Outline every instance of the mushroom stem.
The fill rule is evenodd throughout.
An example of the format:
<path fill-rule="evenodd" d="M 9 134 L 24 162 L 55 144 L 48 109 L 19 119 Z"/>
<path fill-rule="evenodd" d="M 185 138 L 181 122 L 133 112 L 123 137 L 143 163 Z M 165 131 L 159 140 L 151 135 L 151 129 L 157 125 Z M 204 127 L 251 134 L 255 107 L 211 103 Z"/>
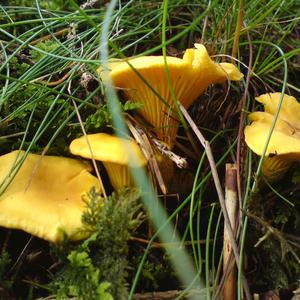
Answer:
<path fill-rule="evenodd" d="M 131 176 L 129 171 L 128 166 L 110 162 L 103 162 L 103 164 L 106 170 L 112 186 L 113 187 L 115 191 L 117 191 L 123 187 L 125 186 L 129 187 L 133 187 L 134 183 Z"/>
<path fill-rule="evenodd" d="M 72 154 L 81 156 L 85 158 L 89 158 L 94 157 L 95 160 L 101 161 L 106 169 L 113 187 L 117 190 L 126 186 L 131 187 L 135 186 L 129 172 L 129 168 L 141 168 L 146 166 L 147 162 L 138 145 L 134 141 L 103 133 L 99 133 L 97 134 L 89 134 L 73 140 L 70 145 L 70 151 Z M 90 142 L 88 146 L 87 140 Z"/>
<path fill-rule="evenodd" d="M 263 162 L 262 169 L 262 173 L 267 181 L 270 183 L 274 183 L 281 179 L 284 176 L 291 166 L 293 162 L 285 159 L 283 157 L 277 156 L 273 156 L 275 157 L 265 157 Z"/>

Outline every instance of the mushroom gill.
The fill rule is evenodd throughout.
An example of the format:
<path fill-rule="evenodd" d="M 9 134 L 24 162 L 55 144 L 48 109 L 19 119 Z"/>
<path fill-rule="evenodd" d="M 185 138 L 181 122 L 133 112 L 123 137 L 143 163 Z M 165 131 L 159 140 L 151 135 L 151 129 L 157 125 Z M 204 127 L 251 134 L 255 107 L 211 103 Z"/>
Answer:
<path fill-rule="evenodd" d="M 129 59 L 122 62 L 112 63 L 107 64 L 109 71 L 105 71 L 103 67 L 99 68 L 98 73 L 103 80 L 108 76 L 112 79 L 114 86 L 121 89 L 127 99 L 135 102 L 139 102 L 143 105 L 139 110 L 147 122 L 151 124 L 158 138 L 168 144 L 171 149 L 173 147 L 179 124 L 175 101 L 179 100 L 184 107 L 188 108 L 198 96 L 200 96 L 207 88 L 211 84 L 224 82 L 228 80 L 240 80 L 243 76 L 233 64 L 229 63 L 217 63 L 213 61 L 208 54 L 206 48 L 200 44 L 195 44 L 195 48 L 186 50 L 182 59 L 168 56 L 166 58 L 167 67 L 163 56 L 145 56 Z M 168 82 L 166 67 L 168 68 L 172 87 L 176 99 L 173 99 Z"/>

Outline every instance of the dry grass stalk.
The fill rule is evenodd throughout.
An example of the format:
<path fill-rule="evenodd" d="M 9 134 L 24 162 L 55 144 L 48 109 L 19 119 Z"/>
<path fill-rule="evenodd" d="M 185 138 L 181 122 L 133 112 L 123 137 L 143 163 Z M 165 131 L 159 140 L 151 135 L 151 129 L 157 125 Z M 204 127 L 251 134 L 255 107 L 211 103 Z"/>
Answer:
<path fill-rule="evenodd" d="M 223 300 L 232 300 L 236 299 L 236 269 L 232 252 L 232 248 L 226 223 L 225 222 L 224 229 L 224 238 L 223 247 L 224 251 L 223 262 L 223 271 L 225 275 L 224 287 L 223 292 Z M 236 222 L 238 202 L 237 195 L 237 169 L 235 164 L 226 164 L 226 172 L 225 176 L 226 180 L 225 187 L 225 203 L 231 226 L 232 229 L 236 228 Z"/>

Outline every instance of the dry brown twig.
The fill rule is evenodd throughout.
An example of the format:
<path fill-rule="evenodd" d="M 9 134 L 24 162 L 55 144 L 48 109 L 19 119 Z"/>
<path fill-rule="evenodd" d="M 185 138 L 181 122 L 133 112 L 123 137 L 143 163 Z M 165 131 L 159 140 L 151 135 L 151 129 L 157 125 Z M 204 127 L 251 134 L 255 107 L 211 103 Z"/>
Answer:
<path fill-rule="evenodd" d="M 176 164 L 178 168 L 186 168 L 187 166 L 187 162 L 185 158 L 180 156 L 176 154 L 170 150 L 165 146 L 157 139 L 154 137 L 151 138 L 151 139 L 153 143 L 156 147 L 162 154 L 166 156 Z"/>
<path fill-rule="evenodd" d="M 149 162 L 149 166 L 151 175 L 155 175 L 156 178 L 162 192 L 165 196 L 167 193 L 167 188 L 155 157 L 157 152 L 157 151 L 172 161 L 176 164 L 178 168 L 187 168 L 187 162 L 185 158 L 180 156 L 176 154 L 165 146 L 161 142 L 139 125 L 137 121 L 128 114 L 125 120 L 128 127 L 131 133 L 136 141 L 140 147 L 148 162 Z"/>
<path fill-rule="evenodd" d="M 147 135 L 137 124 L 133 124 L 134 119 L 129 116 L 125 120 L 128 127 L 135 140 L 139 146 L 145 157 L 148 162 L 148 164 L 150 171 L 151 176 L 155 176 L 157 180 L 159 186 L 161 190 L 164 195 L 167 194 L 167 188 L 165 184 L 161 173 L 157 162 L 155 158 L 155 154 L 152 148 Z"/>
<path fill-rule="evenodd" d="M 87 9 L 92 8 L 100 1 L 98 0 L 89 0 L 84 3 L 80 5 L 80 8 L 83 9 Z"/>

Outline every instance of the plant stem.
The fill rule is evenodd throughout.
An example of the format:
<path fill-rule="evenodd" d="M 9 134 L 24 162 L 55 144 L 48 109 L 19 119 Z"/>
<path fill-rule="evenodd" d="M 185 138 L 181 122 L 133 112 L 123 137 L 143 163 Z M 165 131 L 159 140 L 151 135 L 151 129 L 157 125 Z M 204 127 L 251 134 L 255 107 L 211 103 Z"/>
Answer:
<path fill-rule="evenodd" d="M 223 293 L 223 299 L 226 300 L 236 299 L 236 269 L 232 255 L 232 249 L 226 224 L 224 226 L 224 236 L 223 247 L 224 251 L 223 258 L 223 273 L 225 277 Z M 236 221 L 238 204 L 237 191 L 237 168 L 235 164 L 226 164 L 225 183 L 225 204 L 228 214 L 231 226 L 234 230 L 236 227 Z"/>

